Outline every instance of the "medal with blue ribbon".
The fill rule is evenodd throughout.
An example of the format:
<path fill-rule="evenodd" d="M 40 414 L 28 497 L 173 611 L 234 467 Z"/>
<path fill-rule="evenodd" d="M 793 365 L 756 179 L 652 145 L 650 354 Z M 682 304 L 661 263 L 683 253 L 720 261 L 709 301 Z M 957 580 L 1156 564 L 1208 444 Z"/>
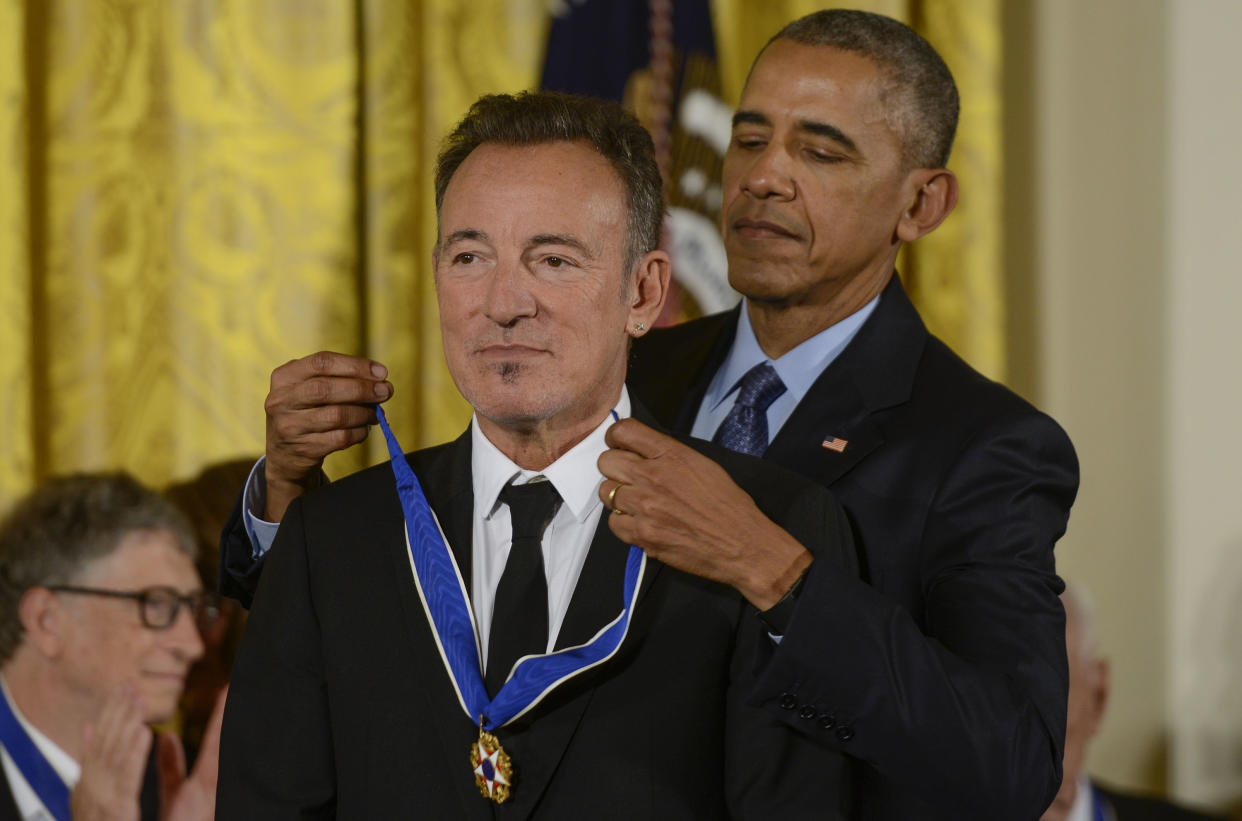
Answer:
<path fill-rule="evenodd" d="M 58 821 L 70 821 L 70 789 L 40 751 L 15 714 L 5 693 L 0 696 L 0 741 L 20 772 L 48 812 Z"/>
<path fill-rule="evenodd" d="M 589 642 L 550 653 L 524 656 L 516 662 L 507 680 L 493 698 L 489 698 L 483 679 L 479 637 L 464 580 L 428 501 L 386 419 L 383 409 L 377 407 L 378 420 L 385 436 L 406 525 L 407 544 L 414 580 L 438 649 L 463 711 L 479 728 L 479 738 L 471 747 L 471 766 L 482 794 L 499 804 L 508 799 L 514 780 L 513 766 L 495 734 L 498 729 L 524 715 L 561 684 L 607 661 L 616 653 L 626 636 L 646 565 L 646 553 L 630 545 L 624 576 L 622 613 L 598 631 Z"/>

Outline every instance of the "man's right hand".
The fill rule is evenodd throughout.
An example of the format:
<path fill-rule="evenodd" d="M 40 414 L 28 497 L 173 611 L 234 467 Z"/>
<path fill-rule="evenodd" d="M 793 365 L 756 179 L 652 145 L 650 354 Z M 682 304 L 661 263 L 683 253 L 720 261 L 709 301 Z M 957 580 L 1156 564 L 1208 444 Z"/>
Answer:
<path fill-rule="evenodd" d="M 319 484 L 324 458 L 332 452 L 345 449 L 366 439 L 370 426 L 378 423 L 375 406 L 393 396 L 393 386 L 387 380 L 387 367 L 372 360 L 324 351 L 283 364 L 272 373 L 270 391 L 265 401 L 266 421 L 266 503 L 264 519 L 278 523 L 291 502 Z"/>
<path fill-rule="evenodd" d="M 83 749 L 80 777 L 71 794 L 70 803 L 72 821 L 138 821 L 140 814 L 139 799 L 147 756 L 152 742 L 152 731 L 144 724 L 142 702 L 133 683 L 127 681 L 108 696 L 97 719 L 83 727 Z"/>

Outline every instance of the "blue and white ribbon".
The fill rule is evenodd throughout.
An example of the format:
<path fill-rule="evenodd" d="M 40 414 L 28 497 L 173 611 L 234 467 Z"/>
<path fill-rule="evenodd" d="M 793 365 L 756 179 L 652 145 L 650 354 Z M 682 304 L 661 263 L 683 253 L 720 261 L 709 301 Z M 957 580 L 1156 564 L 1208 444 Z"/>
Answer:
<path fill-rule="evenodd" d="M 416 586 L 443 661 L 461 705 L 472 723 L 481 721 L 483 730 L 492 731 L 524 715 L 560 684 L 607 661 L 617 652 L 627 633 L 646 565 L 646 554 L 634 545 L 629 548 L 624 577 L 624 608 L 587 643 L 546 654 L 530 655 L 517 660 L 510 676 L 493 700 L 489 698 L 483 682 L 479 636 L 465 583 L 447 541 L 417 479 L 388 424 L 382 408 L 377 408 L 378 420 L 385 436 L 406 524 L 407 545 Z"/>
<path fill-rule="evenodd" d="M 70 806 L 70 789 L 40 751 L 17 717 L 6 696 L 0 693 L 0 741 L 20 772 L 49 813 L 58 821 L 71 821 Z"/>

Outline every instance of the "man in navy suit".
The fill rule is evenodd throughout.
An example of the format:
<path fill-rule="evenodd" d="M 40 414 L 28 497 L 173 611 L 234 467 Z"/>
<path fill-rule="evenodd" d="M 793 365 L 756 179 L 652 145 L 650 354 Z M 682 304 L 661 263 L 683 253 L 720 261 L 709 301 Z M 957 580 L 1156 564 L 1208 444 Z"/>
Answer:
<path fill-rule="evenodd" d="M 848 512 L 863 557 L 865 584 L 814 562 L 796 590 L 788 626 L 762 674 L 764 708 L 855 759 L 855 812 L 862 818 L 1036 819 L 1058 787 L 1066 714 L 1066 659 L 1053 546 L 1064 530 L 1078 480 L 1074 450 L 1058 425 L 1007 390 L 979 375 L 927 332 L 894 274 L 898 249 L 936 228 L 957 202 L 957 182 L 946 168 L 959 105 L 953 79 L 933 48 L 902 24 L 876 15 L 833 9 L 791 23 L 759 54 L 744 88 L 724 164 L 722 222 L 731 285 L 746 297 L 740 309 L 651 334 L 635 346 L 630 383 L 663 424 L 707 438 L 721 438 L 722 421 L 742 399 L 751 370 L 773 367 L 786 389 L 765 410 L 771 436 L 762 456 L 830 487 Z M 638 541 L 667 563 L 716 575 L 710 558 L 648 534 L 657 546 Z M 625 508 L 640 506 L 622 487 L 614 500 Z"/>
<path fill-rule="evenodd" d="M 635 426 L 618 424 L 609 432 L 600 497 L 632 516 L 612 517 L 615 531 L 669 565 L 719 582 L 745 578 L 778 639 L 765 646 L 756 699 L 769 714 L 817 744 L 852 757 L 855 812 L 861 818 L 1037 819 L 1058 789 L 1066 720 L 1067 677 L 1063 615 L 1053 554 L 1076 493 L 1079 473 L 1073 448 L 1058 424 L 1006 389 L 984 378 L 928 333 L 895 274 L 899 247 L 934 230 L 957 204 L 957 180 L 946 167 L 957 121 L 958 95 L 949 71 L 931 46 L 906 26 L 879 15 L 832 9 L 790 23 L 758 55 L 744 90 L 724 165 L 722 221 L 731 285 L 746 298 L 734 311 L 648 334 L 635 342 L 628 384 L 664 426 L 761 456 L 830 488 L 846 509 L 863 562 L 864 581 L 846 576 L 792 544 L 752 538 L 736 549 L 703 546 L 683 537 L 699 520 L 720 517 L 736 534 L 754 532 L 735 509 L 736 487 L 669 462 L 658 477 L 639 473 L 649 438 Z M 365 436 L 368 410 L 355 404 L 345 423 L 320 409 L 386 399 L 386 384 L 370 362 L 331 359 L 280 386 L 269 403 L 267 476 L 280 504 L 316 480 L 322 454 Z M 299 383 L 331 380 L 331 393 L 316 393 Z"/>

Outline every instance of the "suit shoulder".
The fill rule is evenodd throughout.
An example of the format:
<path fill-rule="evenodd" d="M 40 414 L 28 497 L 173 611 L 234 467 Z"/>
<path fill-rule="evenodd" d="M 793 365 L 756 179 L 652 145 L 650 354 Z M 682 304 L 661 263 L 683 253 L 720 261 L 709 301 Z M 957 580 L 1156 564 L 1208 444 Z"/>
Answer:
<path fill-rule="evenodd" d="M 1068 436 L 1054 419 L 1008 387 L 980 373 L 935 336 L 929 336 L 915 379 L 913 400 L 917 406 L 940 405 L 951 411 L 965 428 L 974 430 L 1021 421 L 1045 428 L 1068 441 Z"/>
<path fill-rule="evenodd" d="M 386 460 L 335 481 L 307 495 L 307 504 L 313 508 L 320 506 L 334 509 L 339 505 L 349 505 L 352 509 L 364 511 L 375 505 L 386 505 L 397 501 L 395 481 L 391 463 Z M 455 442 L 450 442 L 405 454 L 407 461 L 422 482 L 426 476 L 442 475 L 453 458 Z"/>

